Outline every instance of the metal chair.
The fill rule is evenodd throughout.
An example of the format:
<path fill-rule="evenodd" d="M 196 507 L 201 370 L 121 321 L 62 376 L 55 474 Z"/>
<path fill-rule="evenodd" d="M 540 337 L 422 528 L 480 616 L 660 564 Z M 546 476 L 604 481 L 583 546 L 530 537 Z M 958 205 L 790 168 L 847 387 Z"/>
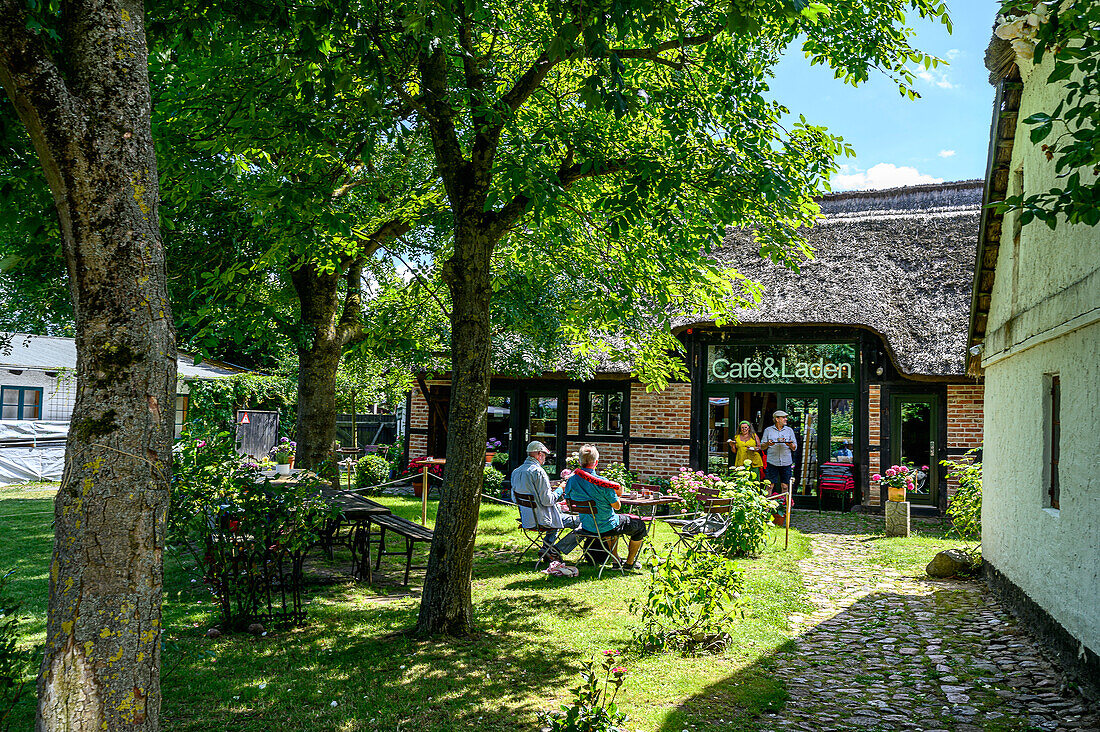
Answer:
<path fill-rule="evenodd" d="M 520 554 L 519 561 L 533 548 L 536 549 L 537 560 L 535 566 L 536 570 L 543 560 L 542 551 L 544 544 L 545 535 L 556 530 L 552 527 L 539 524 L 538 515 L 534 498 L 531 494 L 517 493 L 513 492 L 513 497 L 517 506 L 521 508 L 528 508 L 531 512 L 536 526 L 530 528 L 523 526 L 522 518 L 517 519 L 521 530 L 529 545 Z"/>
<path fill-rule="evenodd" d="M 703 509 L 695 518 L 682 523 L 678 522 L 674 523 L 670 522 L 670 527 L 677 536 L 677 540 L 673 546 L 674 549 L 688 539 L 701 536 L 711 539 L 719 539 L 729 527 L 733 503 L 733 498 L 703 498 Z"/>
<path fill-rule="evenodd" d="M 588 531 L 583 528 L 578 528 L 573 531 L 583 540 L 580 544 L 583 556 L 594 565 L 599 565 L 598 577 L 602 578 L 603 571 L 609 566 L 618 569 L 625 574 L 626 568 L 616 552 L 618 535 L 608 536 Z M 597 515 L 595 501 L 574 501 L 567 498 L 567 504 L 571 513 L 592 516 L 594 522 Z M 597 561 L 596 557 L 592 554 L 593 544 L 598 544 L 603 547 L 604 557 L 602 561 Z"/>

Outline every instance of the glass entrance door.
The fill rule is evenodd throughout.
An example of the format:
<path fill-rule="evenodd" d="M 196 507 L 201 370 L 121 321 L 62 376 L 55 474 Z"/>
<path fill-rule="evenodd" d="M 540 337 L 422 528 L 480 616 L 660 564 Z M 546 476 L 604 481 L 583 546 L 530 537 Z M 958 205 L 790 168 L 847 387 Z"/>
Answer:
<path fill-rule="evenodd" d="M 788 397 L 785 401 L 785 410 L 788 414 L 788 426 L 795 432 L 797 449 L 793 454 L 792 487 L 794 494 L 808 496 L 816 494 L 819 458 L 820 406 L 818 397 Z"/>
<path fill-rule="evenodd" d="M 936 464 L 936 440 L 938 420 L 938 403 L 936 397 L 931 395 L 912 396 L 896 395 L 891 398 L 892 416 L 891 456 L 893 464 L 902 464 L 917 470 L 916 487 L 907 493 L 907 500 L 915 504 L 937 506 L 938 496 L 938 486 Z"/>
<path fill-rule="evenodd" d="M 523 398 L 526 409 L 526 421 L 522 445 L 517 444 L 517 450 L 522 452 L 529 441 L 537 440 L 543 443 L 551 452 L 546 462 L 546 466 L 560 470 L 564 459 L 563 453 L 565 417 L 564 410 L 565 402 L 564 395 L 556 392 L 524 392 Z"/>

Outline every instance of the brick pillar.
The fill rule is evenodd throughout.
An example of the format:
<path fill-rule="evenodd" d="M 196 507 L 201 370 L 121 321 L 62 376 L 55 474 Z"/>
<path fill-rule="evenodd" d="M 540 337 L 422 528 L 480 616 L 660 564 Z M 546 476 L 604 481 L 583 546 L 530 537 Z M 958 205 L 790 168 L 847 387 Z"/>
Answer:
<path fill-rule="evenodd" d="M 880 431 L 881 421 L 880 403 L 881 399 L 881 385 L 874 384 L 869 386 L 868 412 L 867 416 L 868 432 L 868 444 L 875 447 L 869 451 L 868 462 L 868 475 L 873 475 L 881 471 Z M 877 484 L 869 484 L 866 499 L 866 504 L 872 506 L 880 506 L 880 490 Z"/>

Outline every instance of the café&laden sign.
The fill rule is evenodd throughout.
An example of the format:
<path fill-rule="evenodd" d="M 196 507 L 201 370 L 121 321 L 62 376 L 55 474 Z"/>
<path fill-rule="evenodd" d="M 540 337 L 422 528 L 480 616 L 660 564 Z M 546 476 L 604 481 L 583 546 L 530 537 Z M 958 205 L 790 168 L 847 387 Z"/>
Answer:
<path fill-rule="evenodd" d="M 776 344 L 772 345 L 736 344 L 732 345 L 713 345 L 708 347 L 707 383 L 784 384 L 832 384 L 855 383 L 855 346 L 850 344 Z"/>

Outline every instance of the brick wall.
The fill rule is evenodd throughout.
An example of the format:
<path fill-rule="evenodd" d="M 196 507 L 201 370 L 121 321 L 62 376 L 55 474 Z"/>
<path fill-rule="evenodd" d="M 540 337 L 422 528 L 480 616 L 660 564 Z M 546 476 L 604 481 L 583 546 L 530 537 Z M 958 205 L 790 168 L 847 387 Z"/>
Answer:
<path fill-rule="evenodd" d="M 420 434 L 409 434 L 409 457 L 412 458 L 425 456 L 427 452 L 427 436 Z"/>
<path fill-rule="evenodd" d="M 983 438 L 984 384 L 950 384 L 947 388 L 947 448 L 950 459 L 959 459 L 966 450 L 981 447 Z M 947 496 L 949 502 L 958 487 L 957 480 L 947 479 Z"/>
<path fill-rule="evenodd" d="M 420 390 L 418 386 L 413 386 L 411 393 L 410 422 L 410 427 L 414 429 L 427 429 L 428 425 L 428 406 L 425 397 Z"/>
<path fill-rule="evenodd" d="M 566 447 L 568 453 L 572 453 L 578 451 L 580 447 L 586 444 L 592 444 L 596 447 L 600 454 L 600 466 L 606 467 L 608 465 L 615 462 L 623 462 L 623 456 L 622 441 L 615 442 L 583 441 L 567 440 Z M 633 459 L 633 447 L 631 454 Z"/>
<path fill-rule="evenodd" d="M 663 391 L 647 393 L 643 384 L 631 384 L 630 426 L 632 438 L 648 437 L 675 438 L 685 439 L 690 437 L 691 386 L 686 383 L 671 384 Z"/>
<path fill-rule="evenodd" d="M 679 473 L 681 467 L 687 467 L 689 463 L 689 447 L 685 445 L 644 445 L 630 444 L 630 470 L 641 475 L 643 480 L 659 476 L 671 477 Z"/>
<path fill-rule="evenodd" d="M 880 405 L 881 401 L 881 385 L 870 385 L 867 417 L 868 431 L 868 444 L 874 446 L 880 446 L 881 435 L 880 431 L 881 421 Z M 868 476 L 881 472 L 881 452 L 877 449 L 869 450 L 868 467 Z M 867 505 L 876 506 L 880 505 L 880 488 L 876 485 L 869 483 L 865 500 Z"/>
<path fill-rule="evenodd" d="M 580 392 L 578 389 L 569 389 L 567 392 L 567 416 L 566 435 L 575 435 L 579 434 L 579 414 Z M 571 452 L 577 448 L 570 448 Z"/>

